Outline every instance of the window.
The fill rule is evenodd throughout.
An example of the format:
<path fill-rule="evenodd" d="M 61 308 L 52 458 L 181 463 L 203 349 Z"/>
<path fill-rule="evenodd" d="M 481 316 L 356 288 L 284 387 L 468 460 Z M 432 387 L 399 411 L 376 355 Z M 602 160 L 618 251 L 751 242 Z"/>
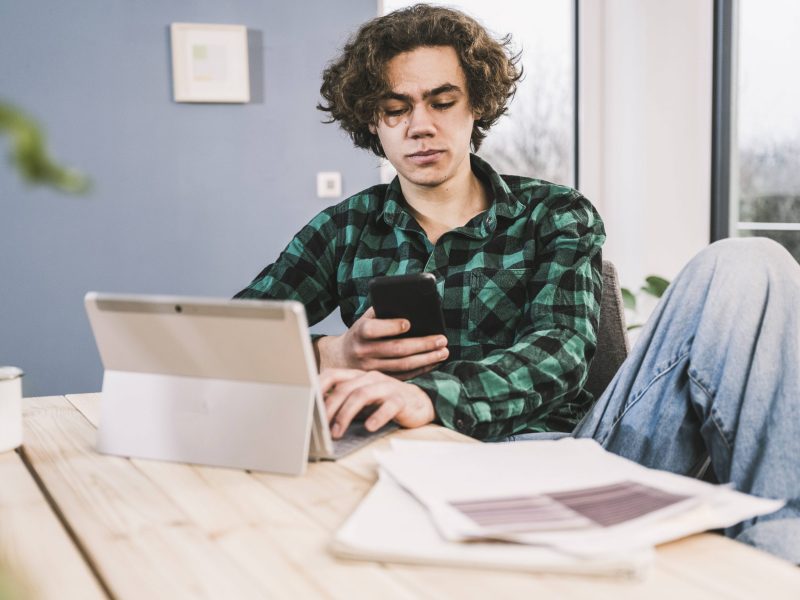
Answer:
<path fill-rule="evenodd" d="M 778 241 L 800 260 L 800 125 L 800 79 L 796 76 L 800 63 L 800 39 L 796 36 L 800 21 L 800 4 L 795 0 L 717 0 L 715 75 L 715 118 L 715 182 L 714 207 L 718 214 L 717 230 L 711 233 L 715 239 L 727 236 L 764 236 Z"/>
<path fill-rule="evenodd" d="M 483 143 L 478 154 L 492 165 L 498 172 L 529 176 L 569 185 L 576 185 L 575 102 L 575 25 L 573 0 L 498 0 L 488 3 L 483 0 L 461 0 L 442 4 L 462 11 L 474 17 L 497 37 L 511 33 L 516 52 L 522 50 L 522 63 L 525 75 L 509 108 L 509 112 L 496 123 Z M 383 14 L 417 2 L 403 0 L 382 0 Z"/>

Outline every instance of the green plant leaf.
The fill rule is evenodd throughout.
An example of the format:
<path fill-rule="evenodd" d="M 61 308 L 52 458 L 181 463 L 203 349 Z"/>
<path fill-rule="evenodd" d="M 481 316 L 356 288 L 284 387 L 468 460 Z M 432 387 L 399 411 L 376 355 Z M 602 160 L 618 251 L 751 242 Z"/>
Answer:
<path fill-rule="evenodd" d="M 622 286 L 621 292 L 624 308 L 635 311 L 636 309 L 636 296 L 628 289 Z"/>
<path fill-rule="evenodd" d="M 652 275 L 646 278 L 646 284 L 640 289 L 644 292 L 658 298 L 662 296 L 669 285 L 670 281 L 658 276 Z"/>
<path fill-rule="evenodd" d="M 6 566 L 4 556 L 0 562 L 0 600 L 29 600 L 34 598 L 33 590 L 29 583 L 13 572 Z"/>
<path fill-rule="evenodd" d="M 50 157 L 46 147 L 44 137 L 38 124 L 16 107 L 0 102 L 0 135 L 8 134 L 11 139 L 12 150 L 10 160 L 24 179 L 31 183 L 49 186 L 63 192 L 78 194 L 86 192 L 90 185 L 89 179 L 78 171 L 60 166 Z"/>

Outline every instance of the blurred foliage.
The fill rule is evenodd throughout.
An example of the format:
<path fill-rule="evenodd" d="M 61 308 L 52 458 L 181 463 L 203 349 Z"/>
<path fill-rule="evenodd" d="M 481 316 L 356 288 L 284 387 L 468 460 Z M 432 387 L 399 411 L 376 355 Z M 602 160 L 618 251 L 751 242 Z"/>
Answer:
<path fill-rule="evenodd" d="M 621 291 L 623 302 L 625 308 L 631 310 L 635 310 L 636 304 L 636 298 L 635 294 L 628 289 L 623 287 Z"/>
<path fill-rule="evenodd" d="M 3 562 L 0 560 L 0 600 L 25 600 L 35 598 L 32 589 L 22 580 L 3 566 Z"/>
<path fill-rule="evenodd" d="M 669 281 L 659 276 L 651 275 L 645 279 L 645 285 L 641 287 L 641 291 L 642 291 L 659 299 L 663 295 L 669 285 Z"/>
<path fill-rule="evenodd" d="M 645 279 L 645 284 L 639 287 L 639 292 L 647 294 L 656 298 L 661 298 L 669 285 L 669 281 L 659 276 L 651 275 Z M 635 313 L 637 309 L 637 294 L 633 292 L 628 288 L 622 287 L 621 292 L 625 309 Z M 643 323 L 634 323 L 628 325 L 627 329 L 630 330 L 642 327 Z"/>
<path fill-rule="evenodd" d="M 6 135 L 10 136 L 11 148 L 10 161 L 25 180 L 33 184 L 45 185 L 66 193 L 80 194 L 86 192 L 90 185 L 89 179 L 83 174 L 73 169 L 59 166 L 50 156 L 47 150 L 44 137 L 38 124 L 19 109 L 0 100 L 0 136 Z"/>

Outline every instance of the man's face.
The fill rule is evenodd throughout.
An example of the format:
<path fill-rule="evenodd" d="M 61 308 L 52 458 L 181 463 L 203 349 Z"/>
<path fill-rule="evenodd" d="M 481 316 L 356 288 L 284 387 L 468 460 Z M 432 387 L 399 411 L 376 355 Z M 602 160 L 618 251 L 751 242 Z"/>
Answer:
<path fill-rule="evenodd" d="M 448 46 L 418 47 L 396 56 L 387 62 L 387 75 L 392 91 L 380 102 L 378 124 L 370 129 L 378 135 L 386 156 L 397 171 L 402 182 L 430 188 L 442 185 L 470 168 L 469 160 L 470 140 L 475 116 L 469 102 L 465 77 L 454 48 Z"/>

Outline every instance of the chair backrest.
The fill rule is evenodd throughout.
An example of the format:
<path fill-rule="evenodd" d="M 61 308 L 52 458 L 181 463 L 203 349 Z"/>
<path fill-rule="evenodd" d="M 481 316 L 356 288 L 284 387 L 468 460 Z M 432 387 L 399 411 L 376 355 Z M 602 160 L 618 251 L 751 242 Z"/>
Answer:
<path fill-rule="evenodd" d="M 609 261 L 604 260 L 602 264 L 603 283 L 597 341 L 597 347 L 584 388 L 598 398 L 604 391 L 627 356 L 629 349 L 629 344 L 625 322 L 624 309 L 617 272 L 613 264 Z"/>

